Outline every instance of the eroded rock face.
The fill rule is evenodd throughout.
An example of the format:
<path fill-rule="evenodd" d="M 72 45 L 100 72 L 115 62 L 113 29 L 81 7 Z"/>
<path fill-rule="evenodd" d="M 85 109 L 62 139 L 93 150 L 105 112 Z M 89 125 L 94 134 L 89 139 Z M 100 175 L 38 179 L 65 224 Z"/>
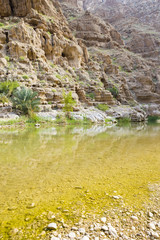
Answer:
<path fill-rule="evenodd" d="M 77 78 L 72 68 L 80 68 L 83 61 L 87 61 L 87 49 L 81 42 L 80 45 L 74 36 L 73 36 L 65 18 L 63 15 L 59 5 L 57 2 L 48 0 L 34 1 L 13 1 L 4 2 L 0 0 L 0 4 L 4 7 L 0 9 L 3 23 L 0 29 L 0 81 L 10 80 L 11 81 L 15 80 L 21 82 L 27 86 L 38 92 L 41 99 L 42 104 L 46 105 L 49 102 L 53 103 L 52 108 L 62 108 L 62 98 L 63 88 L 67 92 L 71 90 L 73 96 L 77 102 L 79 101 L 75 89 L 75 83 L 73 77 Z"/>
<path fill-rule="evenodd" d="M 12 15 L 15 16 L 23 17 L 27 15 L 32 7 L 34 7 L 34 2 L 36 1 L 26 0 L 20 0 L 22 1 L 14 0 L 0 0 L 0 15 L 3 17 L 7 17 Z M 40 1 L 39 2 L 40 4 Z"/>
<path fill-rule="evenodd" d="M 147 120 L 146 119 L 147 114 L 145 112 L 142 108 L 138 106 L 136 107 L 126 107 L 124 108 L 120 106 L 116 107 L 115 107 L 105 112 L 109 115 L 116 118 L 116 119 L 127 118 L 131 119 L 131 121 L 135 122 L 139 122 Z"/>
<path fill-rule="evenodd" d="M 134 91 L 135 97 L 136 95 L 136 100 L 141 103 L 148 103 L 146 102 L 155 103 L 160 103 L 160 100 L 159 95 L 160 94 L 156 93 L 155 85 L 152 80 L 150 76 L 145 76 L 140 74 L 138 75 L 137 73 L 137 76 L 131 77 L 129 83 L 128 81 L 129 87 L 133 93 Z"/>
<path fill-rule="evenodd" d="M 38 92 L 42 103 L 41 110 L 45 112 L 63 108 L 63 91 L 67 92 L 71 91 L 73 97 L 77 103 L 75 111 L 91 106 L 96 107 L 100 104 L 109 105 L 111 113 L 114 106 L 129 105 L 133 109 L 127 108 L 131 118 L 140 121 L 145 120 L 145 114 L 133 107 L 137 106 L 141 103 L 146 104 L 150 103 L 156 106 L 160 103 L 160 72 L 157 62 L 147 60 L 125 49 L 121 36 L 113 26 L 92 14 L 82 11 L 88 7 L 93 8 L 91 1 L 67 1 L 64 9 L 70 24 L 68 24 L 61 10 L 59 3 L 53 0 L 43 0 L 37 1 L 26 0 L 18 1 L 14 0 L 10 1 L 6 1 L 0 0 L 1 7 L 0 10 L 1 17 L 0 38 L 0 81 L 11 80 L 15 80 L 30 88 Z M 152 41 L 149 35 L 145 40 L 139 32 L 139 38 L 127 42 L 128 49 L 133 47 L 134 52 L 136 48 L 141 50 L 141 54 L 148 54 L 145 50 L 146 48 L 153 52 L 157 42 Z M 108 3 L 116 7 L 116 1 L 108 1 Z M 99 2 L 98 0 L 99 7 L 107 2 L 104 1 Z M 72 3 L 72 8 L 67 6 Z M 71 31 L 74 31 L 74 37 Z"/>
<path fill-rule="evenodd" d="M 73 7 L 77 7 L 81 9 L 82 11 L 84 8 L 84 1 L 82 0 L 68 0 L 62 1 L 64 0 L 59 0 L 59 2 L 63 3 L 61 2 L 65 2 L 68 6 L 69 5 Z"/>
<path fill-rule="evenodd" d="M 108 25 L 108 22 L 112 24 L 121 34 L 128 49 L 136 53 L 141 53 L 143 57 L 149 58 L 153 58 L 157 60 L 160 53 L 159 46 L 160 48 L 160 36 L 159 32 L 160 28 L 160 7 L 159 0 L 152 0 L 146 1 L 148 0 L 140 1 L 136 0 L 132 1 L 133 0 L 95 0 L 83 0 L 83 10 L 87 10 L 94 15 L 98 16 L 104 20 Z M 118 38 L 117 34 L 111 34 L 113 40 L 115 35 L 116 43 Z M 74 17 L 73 10 L 69 14 Z M 66 2 L 66 0 L 61 0 L 61 2 Z M 74 6 L 79 2 L 75 0 L 76 4 Z"/>
<path fill-rule="evenodd" d="M 159 0 L 142 0 L 144 1 L 133 0 L 135 1 L 129 0 L 83 0 L 83 8 L 84 10 L 88 10 L 91 12 L 100 16 L 108 21 L 113 24 L 125 18 L 126 21 L 129 17 L 134 17 L 140 20 L 142 23 L 153 26 L 157 29 L 159 29 L 160 25 L 159 20 L 160 14 L 159 10 L 160 10 Z M 65 2 L 68 0 L 61 0 L 61 1 Z M 79 0 L 73 0 L 78 3 Z"/>
<path fill-rule="evenodd" d="M 56 7 L 52 1 L 47 1 L 43 0 L 38 7 L 37 3 L 32 5 L 28 2 L 26 3 L 28 7 L 24 8 L 23 6 L 23 2 L 18 2 L 15 15 L 19 15 L 18 14 L 20 7 L 25 9 L 27 11 L 23 14 L 21 10 L 20 13 L 27 16 L 25 18 L 20 20 L 17 18 L 15 23 L 11 24 L 11 27 L 5 28 L 0 29 L 0 43 L 8 45 L 3 49 L 4 55 L 8 54 L 16 59 L 21 57 L 29 59 L 31 61 L 39 59 L 41 61 L 54 60 L 56 64 L 56 62 L 62 62 L 61 59 L 65 58 L 68 63 L 76 67 L 80 67 L 83 57 L 83 51 L 76 40 L 73 36 L 61 11 L 57 11 Z M 40 10 L 39 9 L 43 10 L 43 6 L 46 13 L 49 11 L 50 14 L 46 16 L 38 13 L 36 9 Z M 54 15 L 55 19 L 51 16 Z M 32 8 L 33 5 L 35 9 Z"/>
<path fill-rule="evenodd" d="M 119 33 L 109 24 L 107 24 L 102 20 L 97 17 L 93 16 L 90 12 L 86 11 L 84 15 L 83 15 L 77 19 L 73 20 L 71 24 L 71 28 L 75 31 L 76 31 L 76 37 L 82 39 L 85 44 L 89 47 L 90 46 L 95 46 L 109 48 L 120 47 L 118 46 L 123 45 L 123 42 L 121 38 Z"/>
<path fill-rule="evenodd" d="M 128 16 L 133 16 L 138 19 L 139 19 L 142 24 L 153 26 L 155 29 L 159 30 L 160 28 L 160 20 L 159 22 L 160 16 L 160 7 L 159 0 L 145 0 L 141 1 L 135 0 L 134 1 L 130 0 L 122 1 L 124 0 L 118 0 L 120 1 L 124 4 L 122 5 L 128 6 L 130 9 L 131 10 L 126 12 Z"/>
<path fill-rule="evenodd" d="M 67 58 L 68 61 L 70 65 L 74 67 L 75 65 L 78 69 L 80 66 L 81 60 L 83 53 L 83 52 L 80 46 L 78 46 L 74 44 L 67 44 L 63 50 L 62 55 Z"/>
<path fill-rule="evenodd" d="M 0 0 L 0 16 L 2 17 L 13 16 L 24 17 L 30 12 L 31 8 L 32 8 L 44 14 L 53 16 L 55 12 L 55 5 L 58 4 L 54 2 L 56 1 L 46 0 L 20 0 L 22 1 L 16 0 Z"/>

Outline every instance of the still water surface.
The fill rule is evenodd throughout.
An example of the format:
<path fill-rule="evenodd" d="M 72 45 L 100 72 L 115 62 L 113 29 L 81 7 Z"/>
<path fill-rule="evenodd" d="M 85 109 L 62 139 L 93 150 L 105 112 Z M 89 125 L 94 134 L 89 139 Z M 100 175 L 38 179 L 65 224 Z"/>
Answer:
<path fill-rule="evenodd" d="M 74 128 L 62 127 L 58 129 L 53 128 L 49 129 L 29 129 L 21 132 L 17 131 L 0 131 L 0 225 L 2 233 L 6 227 L 20 227 L 26 224 L 26 217 L 29 216 L 28 221 L 32 221 L 33 218 L 45 211 L 52 211 L 66 218 L 76 218 L 74 214 L 83 211 L 96 213 L 100 213 L 111 207 L 121 205 L 129 206 L 139 210 L 149 199 L 149 185 L 160 181 L 160 126 L 157 125 L 151 126 L 136 125 L 132 127 L 116 127 L 108 129 L 102 126 L 93 126 L 89 128 L 85 128 L 76 127 Z M 113 196 L 120 196 L 120 200 L 114 200 Z"/>

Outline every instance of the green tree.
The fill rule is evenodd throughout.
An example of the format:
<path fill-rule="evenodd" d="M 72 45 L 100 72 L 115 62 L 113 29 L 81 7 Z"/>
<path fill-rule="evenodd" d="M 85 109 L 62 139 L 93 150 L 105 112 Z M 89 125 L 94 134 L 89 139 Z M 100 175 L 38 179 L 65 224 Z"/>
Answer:
<path fill-rule="evenodd" d="M 117 87 L 115 86 L 111 87 L 113 88 L 108 88 L 108 89 L 111 93 L 113 96 L 113 97 L 117 98 L 117 97 L 119 93 L 119 91 Z"/>
<path fill-rule="evenodd" d="M 19 83 L 16 81 L 3 81 L 5 82 L 0 82 L 0 93 L 2 93 L 8 96 L 8 97 L 12 95 L 15 90 L 19 87 Z"/>
<path fill-rule="evenodd" d="M 24 87 L 22 87 L 13 93 L 12 101 L 13 103 L 13 107 L 17 108 L 18 109 L 24 114 L 28 114 L 30 117 L 34 112 L 38 111 L 39 107 L 38 107 L 40 103 L 40 99 L 38 98 L 38 94 L 37 92 L 33 92 L 31 89 Z"/>
<path fill-rule="evenodd" d="M 72 96 L 72 92 L 67 93 L 63 92 L 63 101 L 64 105 L 63 110 L 66 114 L 66 116 L 70 118 L 70 112 L 73 112 L 73 107 L 75 106 L 76 102 L 73 98 Z"/>

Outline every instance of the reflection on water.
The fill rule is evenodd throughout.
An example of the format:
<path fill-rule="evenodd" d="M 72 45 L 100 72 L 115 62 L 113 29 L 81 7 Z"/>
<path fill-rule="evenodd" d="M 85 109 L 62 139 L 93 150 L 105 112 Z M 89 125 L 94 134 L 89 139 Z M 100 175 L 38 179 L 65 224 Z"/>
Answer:
<path fill-rule="evenodd" d="M 142 124 L 129 127 L 117 127 L 109 128 L 105 126 L 93 126 L 89 128 L 85 128 L 77 127 L 73 128 L 63 127 L 59 128 L 26 130 L 22 132 L 0 132 L 0 219 L 2 228 L 9 224 L 15 226 L 22 226 L 28 213 L 33 217 L 44 211 L 50 211 L 57 212 L 62 216 L 64 208 L 69 211 L 68 215 L 79 210 L 85 210 L 89 212 L 100 212 L 114 205 L 120 204 L 137 208 L 141 207 L 143 203 L 147 201 L 149 193 L 148 188 L 149 183 L 159 182 L 160 172 L 160 128 L 158 125 L 148 126 Z M 112 195 L 120 195 L 124 201 L 113 200 Z M 36 204 L 33 209 L 29 207 L 32 203 Z"/>

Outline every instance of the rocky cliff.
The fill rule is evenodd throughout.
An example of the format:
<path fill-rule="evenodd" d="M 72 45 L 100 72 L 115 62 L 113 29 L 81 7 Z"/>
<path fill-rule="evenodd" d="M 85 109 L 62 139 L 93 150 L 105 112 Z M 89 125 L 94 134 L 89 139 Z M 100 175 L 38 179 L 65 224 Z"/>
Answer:
<path fill-rule="evenodd" d="M 108 22 L 115 26 L 117 30 L 121 33 L 127 47 L 132 51 L 136 53 L 141 53 L 143 57 L 150 57 L 154 58 L 159 59 L 160 49 L 160 0 L 139 1 L 135 0 L 134 1 L 128 0 L 101 0 L 97 1 L 93 0 L 83 0 L 83 10 L 88 10 L 95 15 L 97 15 L 102 18 L 108 23 Z"/>
<path fill-rule="evenodd" d="M 82 16 L 74 19 L 70 24 L 71 30 L 76 32 L 75 33 L 76 38 L 79 38 L 83 40 L 83 42 L 87 47 L 92 46 L 106 48 L 110 48 L 119 47 L 124 44 L 119 33 L 113 28 L 110 24 L 106 23 L 101 19 L 92 15 L 89 11 L 86 11 Z"/>
<path fill-rule="evenodd" d="M 106 16 L 102 19 L 94 14 L 95 10 L 100 17 L 98 6 L 107 6 L 105 1 L 96 2 L 92 1 L 61 1 L 60 5 L 57 1 L 49 0 L 25 0 L 21 1 L 13 0 L 8 1 L 0 0 L 0 81 L 10 80 L 12 81 L 16 80 L 25 86 L 29 87 L 38 92 L 41 99 L 41 111 L 49 112 L 63 107 L 62 100 L 63 91 L 72 91 L 72 95 L 78 104 L 73 110 L 77 111 L 87 108 L 96 107 L 100 104 L 105 104 L 110 107 L 106 114 L 120 117 L 125 115 L 139 121 L 144 120 L 146 116 L 144 110 L 149 114 L 159 115 L 160 91 L 160 71 L 157 59 L 158 55 L 155 57 L 154 62 L 143 56 L 138 55 L 133 44 L 137 47 L 136 41 L 127 42 L 124 38 L 125 28 L 121 29 L 122 37 L 116 29 L 120 29 L 118 17 L 114 28 L 110 23 L 106 21 Z M 124 2 L 110 1 L 110 4 L 115 6 L 116 12 L 121 10 L 121 14 L 129 7 L 123 8 Z M 113 15 L 112 8 L 110 7 L 110 14 Z M 62 13 L 61 6 L 66 17 Z M 149 49 L 153 52 L 156 49 Z M 156 46 L 159 44 L 157 39 Z"/>
<path fill-rule="evenodd" d="M 1 18 L 0 39 L 0 51 L 1 57 L 0 61 L 1 71 L 0 73 L 1 81 L 8 79 L 9 80 L 18 80 L 26 85 L 36 89 L 40 94 L 42 98 L 42 103 L 48 100 L 53 101 L 60 95 L 59 91 L 54 92 L 49 87 L 61 88 L 68 83 L 68 88 L 74 88 L 73 80 L 72 79 L 73 67 L 78 68 L 80 67 L 84 60 L 85 47 L 81 48 L 74 36 L 72 34 L 69 28 L 66 20 L 61 11 L 59 4 L 53 1 L 40 1 L 38 5 L 36 1 L 27 1 L 21 2 L 17 1 L 13 1 L 12 4 L 9 2 L 4 4 L 5 7 L 0 8 L 0 13 L 3 18 Z M 1 6 L 3 3 L 1 0 L 0 2 Z M 19 16 L 23 16 L 23 18 L 19 18 Z"/>

